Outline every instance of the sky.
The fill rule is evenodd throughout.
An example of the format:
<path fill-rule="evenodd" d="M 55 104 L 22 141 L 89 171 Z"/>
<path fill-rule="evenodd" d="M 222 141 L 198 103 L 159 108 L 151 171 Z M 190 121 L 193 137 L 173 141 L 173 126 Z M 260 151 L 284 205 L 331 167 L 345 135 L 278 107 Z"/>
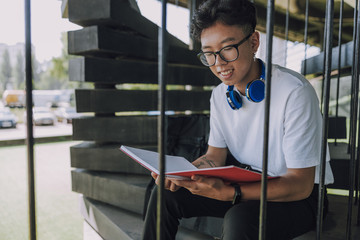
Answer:
<path fill-rule="evenodd" d="M 72 23 L 67 19 L 61 17 L 61 0 L 31 0 L 31 37 L 32 43 L 35 47 L 35 54 L 36 58 L 40 63 L 55 57 L 60 56 L 62 48 L 61 37 L 61 33 L 73 30 L 81 29 L 81 27 Z M 0 43 L 4 43 L 10 45 L 14 45 L 20 42 L 25 42 L 25 35 L 24 4 L 25 0 L 0 0 Z M 174 6 L 168 6 L 168 15 L 171 16 L 168 20 L 168 31 L 172 33 L 188 44 L 188 22 L 189 16 L 188 11 L 182 8 Z M 161 3 L 155 0 L 137 0 L 140 9 L 143 15 L 147 17 L 159 25 L 161 23 L 160 12 Z"/>
<path fill-rule="evenodd" d="M 31 36 L 32 43 L 35 47 L 35 55 L 38 61 L 42 62 L 46 60 L 50 60 L 53 57 L 60 56 L 62 47 L 61 38 L 61 33 L 71 30 L 79 29 L 79 26 L 71 23 L 66 19 L 61 18 L 61 1 L 55 0 L 31 0 L 31 19 L 32 23 L 31 30 L 32 35 Z M 24 0 L 0 0 L 0 43 L 4 43 L 9 45 L 13 45 L 20 42 L 25 42 L 25 39 Z"/>

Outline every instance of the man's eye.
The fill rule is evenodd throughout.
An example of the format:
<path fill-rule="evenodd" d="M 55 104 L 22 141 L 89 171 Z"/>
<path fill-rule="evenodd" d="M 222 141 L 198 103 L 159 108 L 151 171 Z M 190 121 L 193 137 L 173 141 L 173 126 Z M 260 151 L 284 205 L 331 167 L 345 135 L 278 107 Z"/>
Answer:
<path fill-rule="evenodd" d="M 206 52 L 204 53 L 203 53 L 205 57 L 209 57 L 213 55 L 214 54 L 210 52 Z"/>
<path fill-rule="evenodd" d="M 229 51 L 233 49 L 233 47 L 231 46 L 227 46 L 229 47 L 225 47 L 221 50 L 224 51 Z"/>

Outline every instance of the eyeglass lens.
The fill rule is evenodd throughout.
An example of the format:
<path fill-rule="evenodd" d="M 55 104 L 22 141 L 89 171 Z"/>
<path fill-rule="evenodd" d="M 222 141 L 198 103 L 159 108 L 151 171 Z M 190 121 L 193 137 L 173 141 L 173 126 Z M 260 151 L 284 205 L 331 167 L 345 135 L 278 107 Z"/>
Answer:
<path fill-rule="evenodd" d="M 235 46 L 230 46 L 224 48 L 219 51 L 218 55 L 222 58 L 221 59 L 227 62 L 230 62 L 236 60 L 238 56 L 238 52 Z M 215 64 L 216 60 L 216 56 L 217 54 L 212 52 L 205 52 L 200 55 L 200 59 L 203 64 L 207 66 L 211 66 Z"/>

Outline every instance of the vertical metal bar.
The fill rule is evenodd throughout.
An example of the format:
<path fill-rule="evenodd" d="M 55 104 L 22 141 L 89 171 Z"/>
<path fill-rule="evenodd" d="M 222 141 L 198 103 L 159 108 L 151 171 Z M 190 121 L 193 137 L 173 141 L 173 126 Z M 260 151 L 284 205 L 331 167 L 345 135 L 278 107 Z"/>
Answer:
<path fill-rule="evenodd" d="M 328 126 L 328 122 L 329 102 L 330 94 L 331 72 L 332 50 L 333 21 L 332 23 L 334 8 L 334 0 L 328 0 L 326 7 L 326 44 L 326 51 L 324 55 L 325 59 L 324 80 L 324 94 L 323 98 L 324 106 L 323 117 L 322 140 L 322 146 L 320 167 L 319 180 L 319 198 L 318 202 L 317 225 L 317 239 L 321 239 L 322 232 L 323 218 L 323 209 L 325 189 L 324 185 L 325 181 L 326 157 L 327 146 Z"/>
<path fill-rule="evenodd" d="M 351 147 L 356 146 L 351 142 L 352 140 L 352 135 L 355 134 L 356 134 L 356 130 L 354 130 L 352 125 L 353 119 L 355 116 L 353 115 L 354 109 L 354 97 L 355 91 L 354 93 L 355 84 L 357 84 L 353 81 L 355 80 L 354 75 L 354 69 L 355 55 L 355 51 L 353 51 L 352 62 L 351 74 L 352 78 L 351 83 L 351 90 L 350 109 L 350 125 L 349 138 L 348 153 L 352 152 L 351 151 Z M 354 9 L 354 14 L 353 19 L 354 17 L 353 32 L 353 50 L 355 46 L 356 35 L 357 31 L 357 22 L 358 2 L 356 1 Z"/>
<path fill-rule="evenodd" d="M 35 187 L 34 164 L 34 149 L 33 126 L 32 122 L 33 117 L 32 110 L 32 104 L 33 100 L 32 95 L 32 78 L 31 37 L 31 7 L 30 0 L 25 0 L 25 59 L 26 91 L 26 105 L 27 137 L 26 142 L 27 148 L 28 182 L 28 197 L 29 219 L 29 230 L 30 240 L 36 240 L 36 219 L 35 196 Z"/>
<path fill-rule="evenodd" d="M 164 193 L 165 171 L 165 140 L 166 136 L 165 129 L 166 125 L 165 120 L 165 110 L 166 72 L 167 53 L 166 30 L 166 19 L 167 11 L 166 13 L 167 0 L 162 0 L 162 22 L 161 29 L 159 29 L 158 54 L 158 83 L 159 87 L 158 98 L 158 107 L 160 112 L 158 120 L 158 141 L 159 161 L 160 181 L 158 194 L 157 211 L 157 240 L 163 240 L 163 206 L 164 201 L 163 197 Z"/>
<path fill-rule="evenodd" d="M 196 0 L 190 0 L 188 3 L 189 12 L 189 16 L 190 20 L 189 22 L 191 22 L 194 15 L 194 14 L 196 7 L 197 3 L 196 5 Z M 197 49 L 197 45 L 196 41 L 192 36 L 189 30 L 189 39 L 190 37 L 189 48 L 191 50 L 195 50 Z"/>
<path fill-rule="evenodd" d="M 304 37 L 304 43 L 305 47 L 304 54 L 304 75 L 308 74 L 307 73 L 307 48 L 308 32 L 308 28 L 309 10 L 309 0 L 306 0 L 305 17 Z"/>
<path fill-rule="evenodd" d="M 327 50 L 327 43 L 326 45 L 327 37 L 326 39 L 327 33 L 327 26 L 326 22 L 325 22 L 323 38 L 323 48 L 324 58 L 323 65 L 322 82 L 322 87 L 320 103 L 320 109 L 322 113 L 323 111 L 324 98 L 325 86 L 325 78 L 324 73 L 326 66 L 325 67 L 326 63 L 325 58 Z M 326 17 L 328 13 L 327 14 L 328 8 L 326 3 L 326 10 L 325 17 Z"/>
<path fill-rule="evenodd" d="M 274 0 L 268 0 L 267 7 L 267 14 L 266 37 L 266 44 L 267 48 L 266 57 L 266 61 L 267 65 L 266 70 L 266 78 L 265 101 L 264 128 L 264 138 L 262 170 L 261 188 L 260 211 L 259 234 L 259 239 L 263 240 L 266 239 L 266 232 L 267 204 L 267 183 L 268 161 L 268 152 L 269 130 L 270 103 L 271 81 L 272 59 L 273 31 L 274 13 Z"/>
<path fill-rule="evenodd" d="M 286 18 L 285 33 L 285 46 L 284 67 L 286 67 L 287 61 L 287 52 L 288 48 L 287 46 L 288 42 L 289 28 L 289 16 L 290 0 L 287 0 Z"/>
<path fill-rule="evenodd" d="M 338 59 L 338 74 L 337 78 L 336 97 L 336 107 L 335 116 L 337 120 L 338 115 L 338 111 L 339 103 L 338 105 L 339 97 L 340 78 L 341 72 L 341 64 L 342 46 L 341 44 L 342 40 L 342 34 L 343 16 L 343 10 L 344 0 L 341 0 L 340 7 L 339 23 L 338 38 L 338 52 L 339 50 Z M 337 144 L 337 138 L 335 138 L 335 147 Z"/>
<path fill-rule="evenodd" d="M 355 206 L 358 202 L 359 198 L 359 171 L 360 173 L 359 165 L 360 151 L 359 147 L 353 146 L 357 149 L 356 160 L 356 164 L 355 181 L 355 187 L 354 185 L 355 193 Z M 358 212 L 357 225 L 359 225 L 360 223 L 360 204 L 358 207 Z M 359 143 L 360 137 L 360 127 L 358 130 L 357 140 L 358 138 L 357 143 Z M 355 37 L 353 43 L 354 44 L 353 47 L 357 46 L 356 45 L 356 41 L 359 41 L 355 34 Z M 353 66 L 352 71 L 355 68 L 359 69 L 360 66 L 358 65 L 354 65 L 353 63 Z M 356 22 L 359 20 L 357 16 L 355 19 L 357 19 Z M 355 58 L 355 53 L 354 51 L 353 57 Z M 355 23 L 354 26 L 357 26 L 357 23 Z M 357 70 L 358 74 L 360 71 L 358 70 Z M 355 64 L 355 59 L 353 59 L 354 61 Z M 357 32 L 356 30 L 355 32 Z M 355 81 L 355 78 L 354 79 Z"/>
<path fill-rule="evenodd" d="M 360 14 L 358 10 L 359 4 L 360 6 L 360 1 L 357 1 L 356 4 L 354 12 L 354 28 L 353 47 L 354 51 L 353 55 L 352 74 L 352 81 L 358 83 L 359 81 L 360 68 L 359 59 L 360 54 L 358 49 L 360 45 L 360 32 L 359 34 L 360 28 Z M 356 170 L 356 175 L 357 179 L 355 179 L 355 180 L 357 184 L 357 191 L 356 196 L 358 200 L 359 188 L 359 170 L 360 172 L 359 165 L 360 149 L 354 144 L 352 147 L 357 149 Z M 358 207 L 357 225 L 360 225 L 360 203 Z M 359 130 L 358 136 L 358 140 L 359 142 L 360 134 L 360 128 Z"/>
<path fill-rule="evenodd" d="M 358 105 L 359 78 L 359 73 L 360 39 L 360 15 L 358 10 L 357 12 L 357 16 L 354 22 L 354 26 L 356 24 L 357 28 L 356 33 L 354 40 L 354 54 L 353 71 L 352 80 L 354 84 L 353 112 L 354 116 L 351 123 L 352 127 L 352 131 L 354 131 L 351 136 L 351 144 L 352 142 L 350 157 L 349 180 L 350 188 L 349 186 L 348 208 L 348 212 L 346 232 L 346 239 L 351 239 L 352 212 L 354 189 L 355 172 L 356 172 L 355 162 L 356 154 L 355 152 L 356 148 L 356 131 L 357 127 Z M 357 1 L 358 7 L 360 3 L 360 0 Z"/>
<path fill-rule="evenodd" d="M 323 109 L 324 101 L 323 103 L 324 98 L 325 84 L 325 80 L 324 71 L 322 74 L 322 80 L 321 95 L 320 106 L 320 110 L 323 114 Z M 326 36 L 327 28 L 325 25 L 324 32 L 324 45 L 323 49 L 324 57 L 324 59 L 327 51 L 326 46 L 325 40 L 326 42 Z M 324 60 L 323 65 L 323 69 L 325 69 L 325 64 L 326 64 Z"/>

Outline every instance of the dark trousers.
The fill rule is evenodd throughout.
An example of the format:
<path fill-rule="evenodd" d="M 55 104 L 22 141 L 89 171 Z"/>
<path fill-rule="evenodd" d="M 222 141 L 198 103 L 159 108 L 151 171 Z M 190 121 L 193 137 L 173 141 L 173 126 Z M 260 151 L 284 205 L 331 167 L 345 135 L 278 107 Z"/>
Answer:
<path fill-rule="evenodd" d="M 164 191 L 163 239 L 168 240 L 174 239 L 178 229 L 180 219 L 201 216 L 207 216 L 220 217 L 224 218 L 222 232 L 222 240 L 258 239 L 259 229 L 259 209 L 260 201 L 245 201 L 233 206 L 230 202 L 220 201 L 191 194 L 188 190 L 181 188 L 176 192 Z M 318 189 L 316 184 L 310 197 L 303 200 L 291 202 L 267 202 L 266 239 L 271 240 L 291 239 L 311 230 L 316 227 L 316 221 Z M 143 236 L 143 240 L 156 240 L 157 187 L 155 187 L 151 195 L 146 215 Z M 327 198 L 325 198 L 325 205 L 324 213 L 327 213 Z"/>

